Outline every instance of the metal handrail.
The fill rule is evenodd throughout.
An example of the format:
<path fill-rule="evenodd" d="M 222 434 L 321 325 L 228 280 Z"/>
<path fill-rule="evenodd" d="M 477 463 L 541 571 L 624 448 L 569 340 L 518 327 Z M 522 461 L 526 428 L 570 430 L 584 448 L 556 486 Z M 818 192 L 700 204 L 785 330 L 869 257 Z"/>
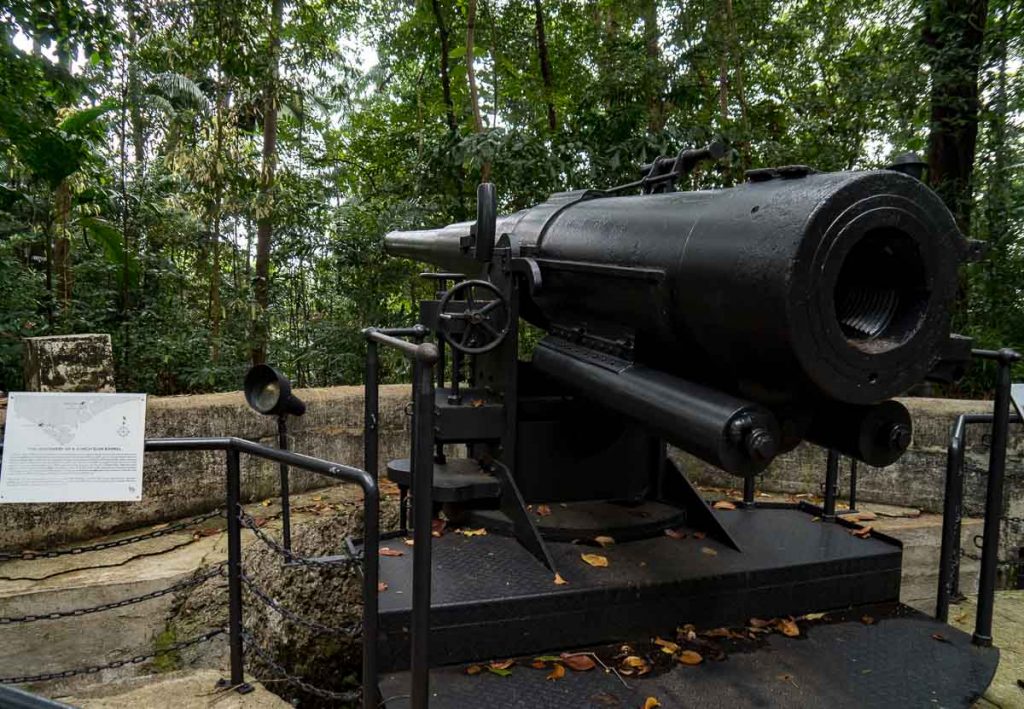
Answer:
<path fill-rule="evenodd" d="M 230 687 L 248 689 L 244 679 L 244 647 L 242 633 L 241 529 L 239 515 L 241 491 L 240 470 L 240 457 L 242 453 L 288 465 L 344 482 L 358 484 L 363 491 L 364 516 L 362 573 L 363 577 L 363 669 L 362 709 L 374 709 L 378 706 L 377 687 L 378 580 L 379 576 L 378 554 L 365 550 L 379 547 L 379 493 L 376 476 L 361 469 L 286 450 L 270 448 L 249 440 L 236 437 L 197 437 L 193 438 L 161 438 L 144 440 L 144 448 L 146 452 L 205 451 L 226 451 L 226 480 L 228 548 L 230 680 Z M 0 441 L 0 455 L 4 447 Z"/>
<path fill-rule="evenodd" d="M 229 608 L 230 686 L 244 687 L 244 649 L 242 629 L 241 529 L 238 513 L 240 501 L 240 457 L 242 453 L 299 468 L 341 481 L 360 485 L 364 495 L 364 552 L 362 561 L 363 579 L 363 682 L 362 709 L 374 709 L 377 705 L 377 663 L 378 585 L 379 571 L 377 554 L 365 552 L 379 546 L 379 493 L 376 479 L 365 471 L 354 467 L 327 461 L 291 451 L 271 448 L 237 437 L 202 437 L 194 438 L 146 439 L 145 450 L 149 452 L 200 450 L 222 450 L 226 452 L 227 476 L 228 576 Z"/>
<path fill-rule="evenodd" d="M 378 464 L 379 374 L 378 345 L 391 346 L 413 361 L 413 429 L 411 439 L 411 461 L 413 509 L 413 588 L 410 627 L 411 663 L 411 703 L 413 709 L 427 709 L 429 702 L 429 643 L 431 596 L 431 531 L 433 512 L 432 494 L 434 465 L 434 385 L 433 368 L 440 358 L 440 351 L 435 344 L 421 341 L 430 331 L 418 324 L 414 328 L 366 329 L 362 332 L 367 340 L 365 400 L 364 462 L 372 475 L 376 477 Z M 402 515 L 400 526 L 405 529 L 405 490 L 400 501 Z M 401 340 L 402 335 L 415 338 L 417 343 Z M 363 549 L 371 549 L 368 542 Z"/>

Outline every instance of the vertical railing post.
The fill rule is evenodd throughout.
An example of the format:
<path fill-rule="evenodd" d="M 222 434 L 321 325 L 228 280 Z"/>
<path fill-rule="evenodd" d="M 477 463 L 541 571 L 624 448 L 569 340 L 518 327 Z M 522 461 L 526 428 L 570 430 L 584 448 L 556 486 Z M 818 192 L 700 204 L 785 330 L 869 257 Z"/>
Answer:
<path fill-rule="evenodd" d="M 414 359 L 413 458 L 411 462 L 414 527 L 413 591 L 411 615 L 411 696 L 413 709 L 427 709 L 429 701 L 429 642 L 431 599 L 431 558 L 433 503 L 432 499 L 434 424 L 434 383 L 431 369 L 436 359 L 437 349 L 431 345 L 420 345 L 420 350 Z"/>
<path fill-rule="evenodd" d="M 1003 349 L 994 354 L 998 369 L 994 404 L 985 512 L 976 622 L 972 640 L 975 645 L 991 647 L 994 596 L 997 579 L 997 570 L 1000 526 L 1002 513 L 1006 455 L 1010 410 L 1011 367 L 1021 356 L 1013 350 Z"/>
<path fill-rule="evenodd" d="M 849 489 L 848 506 L 850 512 L 856 512 L 857 482 L 857 460 L 851 457 L 850 462 L 850 474 Z"/>
<path fill-rule="evenodd" d="M 291 551 L 290 499 L 289 472 L 289 465 L 280 462 L 279 471 L 282 512 L 282 536 L 283 546 L 286 550 Z M 288 450 L 289 446 L 287 429 L 286 414 L 281 414 L 277 416 L 278 436 L 278 446 L 280 450 Z"/>
<path fill-rule="evenodd" d="M 960 542 L 960 521 L 962 514 L 963 486 L 963 452 L 966 417 L 961 415 L 952 426 L 947 454 L 947 459 L 943 509 L 943 517 L 938 584 L 935 618 L 947 623 L 949 606 L 958 586 Z"/>
<path fill-rule="evenodd" d="M 364 470 L 376 481 L 378 477 L 379 425 L 379 370 L 378 347 L 377 343 L 368 339 L 365 372 L 364 399 Z"/>
<path fill-rule="evenodd" d="M 839 458 L 839 453 L 834 450 L 830 449 L 827 451 L 826 468 L 826 472 L 822 518 L 823 521 L 834 521 L 836 518 L 836 497 L 838 482 Z"/>
<path fill-rule="evenodd" d="M 363 689 L 363 709 L 375 709 L 379 706 L 378 697 L 377 656 L 378 631 L 379 529 L 379 493 L 376 483 L 376 475 L 372 474 L 374 485 L 364 488 L 363 596 L 364 600 L 363 617 L 363 663 L 362 667 Z"/>
<path fill-rule="evenodd" d="M 230 654 L 230 685 L 242 691 L 248 687 L 244 680 L 244 651 L 242 633 L 241 543 L 240 506 L 240 454 L 237 449 L 230 447 L 226 450 L 227 476 L 226 480 L 228 549 L 229 642 Z"/>

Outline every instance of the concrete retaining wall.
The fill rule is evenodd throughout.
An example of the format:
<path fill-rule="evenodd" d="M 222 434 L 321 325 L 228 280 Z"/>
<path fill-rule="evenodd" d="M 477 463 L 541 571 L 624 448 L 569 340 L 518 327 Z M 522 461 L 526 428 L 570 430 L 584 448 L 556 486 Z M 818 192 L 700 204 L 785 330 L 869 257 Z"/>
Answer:
<path fill-rule="evenodd" d="M 217 452 L 147 453 L 141 503 L 0 504 L 0 549 L 45 548 L 128 528 L 144 526 L 211 510 L 224 505 L 225 485 L 223 454 Z M 255 414 L 245 402 L 241 391 L 221 394 L 148 398 L 146 437 L 236 436 L 276 446 L 276 419 Z M 361 387 L 304 389 L 297 393 L 308 405 L 304 417 L 289 420 L 290 448 L 344 464 L 363 466 L 363 400 Z M 396 385 L 381 387 L 380 461 L 407 456 L 408 428 L 404 408 L 409 396 L 409 386 Z M 242 456 L 242 488 L 245 501 L 262 499 L 279 494 L 277 464 Z M 299 491 L 327 484 L 327 478 L 295 471 L 291 472 L 291 488 Z M 0 429 L 4 421 L 6 408 L 0 408 Z"/>
<path fill-rule="evenodd" d="M 0 505 L 0 548 L 46 547 L 121 529 L 151 524 L 213 509 L 223 504 L 223 464 L 218 453 L 148 454 L 144 476 L 144 499 L 138 503 L 85 503 L 50 505 Z M 883 470 L 860 466 L 858 493 L 863 500 L 916 507 L 926 511 L 941 511 L 945 471 L 945 456 L 950 425 L 959 413 L 991 411 L 989 402 L 919 398 L 905 400 L 914 418 L 915 431 L 911 450 L 897 463 Z M 275 420 L 253 414 L 238 391 L 233 393 L 148 399 L 147 437 L 235 435 L 275 445 Z M 291 422 L 292 449 L 346 464 L 362 465 L 362 387 L 337 387 L 299 391 L 309 408 L 305 416 Z M 788 492 L 818 492 L 824 469 L 824 451 L 805 444 L 774 463 L 758 483 L 765 489 Z M 408 385 L 393 385 L 381 388 L 381 462 L 407 455 L 408 428 L 404 409 L 409 399 Z M 1008 458 L 1004 539 L 1006 546 L 1020 546 L 1024 537 L 1024 435 L 1013 434 Z M 982 515 L 989 437 L 982 426 L 969 430 L 966 464 L 967 515 Z M 277 474 L 275 465 L 243 458 L 243 488 L 246 499 L 260 499 L 277 494 Z M 673 455 L 693 481 L 707 485 L 739 487 L 739 481 L 675 450 Z M 292 474 L 296 490 L 321 484 L 321 480 L 302 474 Z M 840 484 L 845 488 L 848 468 L 844 465 Z"/>

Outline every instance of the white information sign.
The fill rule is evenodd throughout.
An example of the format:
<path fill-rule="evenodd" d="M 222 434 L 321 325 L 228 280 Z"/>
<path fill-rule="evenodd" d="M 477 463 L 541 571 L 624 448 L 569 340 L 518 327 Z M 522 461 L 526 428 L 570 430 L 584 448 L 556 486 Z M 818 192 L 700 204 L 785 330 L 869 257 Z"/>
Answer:
<path fill-rule="evenodd" d="M 146 403 L 146 394 L 84 393 L 38 393 L 14 392 L 9 394 L 0 477 L 0 503 L 99 501 L 137 501 L 141 499 Z"/>

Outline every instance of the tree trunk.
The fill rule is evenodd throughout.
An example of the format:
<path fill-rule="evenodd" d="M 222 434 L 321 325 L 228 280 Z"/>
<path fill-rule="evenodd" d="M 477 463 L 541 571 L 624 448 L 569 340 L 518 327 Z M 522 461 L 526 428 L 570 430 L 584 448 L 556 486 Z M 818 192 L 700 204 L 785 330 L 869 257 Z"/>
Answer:
<path fill-rule="evenodd" d="M 272 0 L 269 46 L 270 72 L 265 90 L 262 162 L 260 185 L 260 210 L 258 218 L 254 292 L 256 311 L 254 315 L 251 349 L 252 364 L 260 364 L 266 361 L 269 332 L 268 312 L 271 242 L 273 221 L 272 206 L 276 170 L 277 148 L 277 93 L 279 74 L 279 57 L 281 45 L 281 31 L 283 22 L 284 0 Z"/>
<path fill-rule="evenodd" d="M 557 129 L 557 118 L 553 100 L 553 77 L 550 62 L 545 27 L 544 15 L 541 0 L 534 0 L 535 24 L 535 31 L 538 57 L 547 111 L 547 119 L 549 130 L 553 132 Z"/>
<path fill-rule="evenodd" d="M 475 25 L 477 5 L 477 0 L 468 0 L 466 40 L 466 51 L 465 55 L 467 70 L 467 76 L 474 121 L 474 130 L 478 135 L 484 133 L 474 62 Z M 483 162 L 481 169 L 481 182 L 488 182 L 490 179 L 491 165 L 489 160 Z"/>
<path fill-rule="evenodd" d="M 457 126 L 453 104 L 449 71 L 449 30 L 445 23 L 439 0 L 431 0 L 432 7 L 440 37 L 440 75 L 444 102 L 446 107 L 446 116 L 449 129 L 453 133 L 457 131 Z"/>
<path fill-rule="evenodd" d="M 659 30 L 657 20 L 657 0 L 646 0 L 643 14 L 645 49 L 647 65 L 646 77 L 647 81 L 648 127 L 648 133 L 652 135 L 662 132 L 664 126 L 664 108 L 662 98 L 662 73 L 660 69 L 660 63 Z"/>
<path fill-rule="evenodd" d="M 931 7 L 924 39 L 931 49 L 931 111 L 928 153 L 929 181 L 953 213 L 960 228 L 965 234 L 969 233 L 973 192 L 972 181 L 978 131 L 979 101 L 978 79 L 987 14 L 987 0 L 934 0 Z"/>

